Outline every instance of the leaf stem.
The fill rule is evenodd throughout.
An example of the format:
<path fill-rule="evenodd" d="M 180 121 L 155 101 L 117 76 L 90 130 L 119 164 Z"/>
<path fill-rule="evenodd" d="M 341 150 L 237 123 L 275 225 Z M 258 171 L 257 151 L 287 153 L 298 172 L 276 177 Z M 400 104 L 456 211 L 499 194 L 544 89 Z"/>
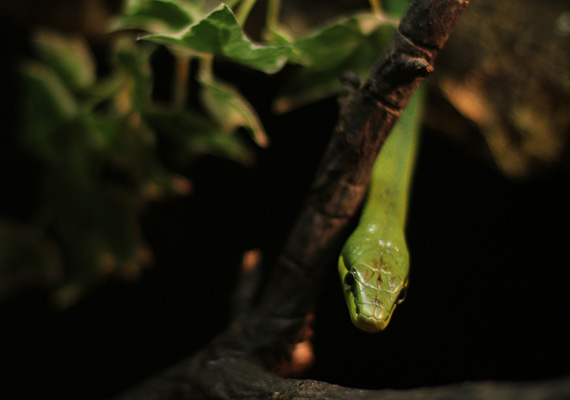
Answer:
<path fill-rule="evenodd" d="M 225 2 L 227 6 L 231 9 L 233 9 L 236 5 L 240 3 L 241 0 L 230 0 Z"/>
<path fill-rule="evenodd" d="M 205 55 L 199 59 L 200 64 L 199 73 L 199 77 L 200 81 L 205 82 L 213 82 L 213 55 Z"/>
<path fill-rule="evenodd" d="M 269 0 L 268 2 L 266 19 L 266 23 L 267 27 L 270 31 L 274 29 L 278 26 L 279 22 L 279 17 L 281 4 L 281 0 Z"/>
<path fill-rule="evenodd" d="M 382 7 L 381 0 L 369 0 L 371 8 L 373 13 L 377 15 L 382 13 Z"/>
<path fill-rule="evenodd" d="M 180 110 L 184 108 L 187 96 L 187 90 L 189 73 L 190 65 L 190 57 L 185 55 L 179 55 L 176 57 L 175 72 L 175 78 L 173 82 L 173 105 L 176 110 Z"/>
<path fill-rule="evenodd" d="M 257 0 L 246 0 L 242 1 L 237 12 L 236 13 L 236 19 L 242 28 L 249 15 L 251 10 L 255 4 Z"/>

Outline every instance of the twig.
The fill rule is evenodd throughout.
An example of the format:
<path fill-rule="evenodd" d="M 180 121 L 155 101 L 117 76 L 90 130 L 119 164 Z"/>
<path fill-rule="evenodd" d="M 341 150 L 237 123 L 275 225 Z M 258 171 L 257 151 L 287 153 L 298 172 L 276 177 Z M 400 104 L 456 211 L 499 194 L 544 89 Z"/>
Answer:
<path fill-rule="evenodd" d="M 187 91 L 189 74 L 190 62 L 190 58 L 186 55 L 177 55 L 175 62 L 175 74 L 173 84 L 173 105 L 174 109 L 178 110 L 182 110 L 184 108 L 187 98 Z"/>

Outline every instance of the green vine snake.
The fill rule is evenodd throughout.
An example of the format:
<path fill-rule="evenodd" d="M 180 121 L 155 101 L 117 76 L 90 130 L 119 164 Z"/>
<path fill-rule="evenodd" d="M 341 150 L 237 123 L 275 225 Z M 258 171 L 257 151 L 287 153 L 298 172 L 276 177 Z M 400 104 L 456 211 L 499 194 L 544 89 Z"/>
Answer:
<path fill-rule="evenodd" d="M 406 218 L 408 197 L 418 139 L 420 121 L 422 112 L 422 89 L 420 88 L 413 96 L 386 140 L 374 163 L 367 198 L 357 227 L 345 243 L 339 258 L 338 267 L 350 316 L 355 326 L 365 331 L 372 332 L 382 331 L 388 324 L 396 306 L 404 300 L 407 289 L 409 268 L 409 255 L 404 233 Z"/>

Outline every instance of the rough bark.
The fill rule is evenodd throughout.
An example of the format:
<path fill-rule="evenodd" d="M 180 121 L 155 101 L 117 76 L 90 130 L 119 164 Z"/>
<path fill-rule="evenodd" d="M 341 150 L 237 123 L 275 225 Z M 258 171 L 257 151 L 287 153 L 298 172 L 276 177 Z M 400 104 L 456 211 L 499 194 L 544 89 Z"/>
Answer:
<path fill-rule="evenodd" d="M 385 389 L 381 390 L 365 390 L 345 387 L 313 380 L 289 379 L 277 377 L 253 362 L 242 358 L 233 359 L 229 358 L 205 365 L 199 375 L 199 380 L 188 380 L 187 372 L 191 366 L 191 361 L 186 361 L 160 376 L 151 380 L 117 400 L 172 400 L 195 399 L 240 399 L 303 400 L 315 399 L 328 400 L 460 400 L 566 400 L 570 393 L 570 375 L 563 378 L 532 382 L 496 382 L 490 381 L 457 383 L 436 387 L 424 387 L 408 390 Z"/>

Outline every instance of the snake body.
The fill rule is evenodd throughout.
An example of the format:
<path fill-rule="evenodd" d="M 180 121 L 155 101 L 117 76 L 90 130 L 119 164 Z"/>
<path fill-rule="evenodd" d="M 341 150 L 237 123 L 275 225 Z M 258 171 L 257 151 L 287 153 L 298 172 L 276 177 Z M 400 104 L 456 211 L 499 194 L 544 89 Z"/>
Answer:
<path fill-rule="evenodd" d="M 421 87 L 412 97 L 397 123 L 389 135 L 374 163 L 367 198 L 357 227 L 346 242 L 339 257 L 338 267 L 350 316 L 354 325 L 366 332 L 381 332 L 388 324 L 396 306 L 403 301 L 407 289 L 409 268 L 409 255 L 404 233 L 407 210 L 408 197 L 418 139 L 422 99 Z"/>

